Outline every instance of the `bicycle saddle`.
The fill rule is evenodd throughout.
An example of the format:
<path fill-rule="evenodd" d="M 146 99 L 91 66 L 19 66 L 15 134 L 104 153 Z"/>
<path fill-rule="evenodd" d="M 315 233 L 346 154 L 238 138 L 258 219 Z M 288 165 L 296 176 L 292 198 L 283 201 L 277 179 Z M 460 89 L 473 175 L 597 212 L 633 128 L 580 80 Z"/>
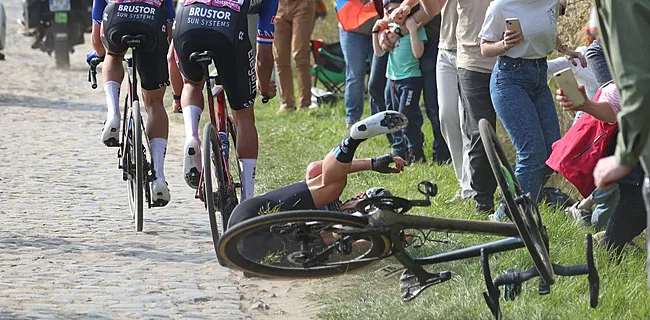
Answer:
<path fill-rule="evenodd" d="M 125 45 L 132 48 L 137 47 L 145 43 L 147 39 L 145 35 L 125 35 L 121 37 L 121 42 Z"/>
<path fill-rule="evenodd" d="M 195 63 L 207 63 L 209 64 L 214 59 L 216 55 L 213 52 L 209 51 L 205 51 L 201 52 L 193 52 L 190 56 L 189 58 L 190 62 Z"/>

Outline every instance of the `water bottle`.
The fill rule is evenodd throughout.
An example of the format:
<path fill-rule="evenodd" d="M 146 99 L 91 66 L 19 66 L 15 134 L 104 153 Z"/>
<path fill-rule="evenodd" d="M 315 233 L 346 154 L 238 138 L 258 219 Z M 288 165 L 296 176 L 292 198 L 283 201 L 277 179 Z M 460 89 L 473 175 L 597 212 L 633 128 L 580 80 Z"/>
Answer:
<path fill-rule="evenodd" d="M 220 138 L 222 145 L 222 150 L 224 157 L 225 161 L 227 162 L 229 158 L 229 143 L 227 133 L 219 131 L 218 134 Z"/>

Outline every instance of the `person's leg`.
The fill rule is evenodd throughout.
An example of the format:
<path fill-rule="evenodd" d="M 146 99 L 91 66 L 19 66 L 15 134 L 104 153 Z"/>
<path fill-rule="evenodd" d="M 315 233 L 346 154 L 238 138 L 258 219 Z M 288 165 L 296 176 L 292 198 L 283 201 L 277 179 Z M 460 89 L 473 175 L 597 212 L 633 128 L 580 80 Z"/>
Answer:
<path fill-rule="evenodd" d="M 484 213 L 490 213 L 494 208 L 494 193 L 496 189 L 496 181 L 493 174 L 481 140 L 478 125 L 479 119 L 487 119 L 492 126 L 496 128 L 496 116 L 490 95 L 490 74 L 472 71 L 467 69 L 459 68 L 458 73 L 459 92 L 465 113 L 463 121 L 464 126 L 464 130 L 471 142 L 469 153 L 469 160 L 472 189 L 476 192 L 474 197 L 477 207 L 477 212 Z"/>
<path fill-rule="evenodd" d="M 462 190 L 463 146 L 463 142 L 460 121 L 458 90 L 457 77 L 457 70 L 455 62 L 455 58 L 450 50 L 439 50 L 436 60 L 436 76 L 437 78 L 436 87 L 439 109 L 440 133 L 445 140 L 450 152 L 450 156 L 457 180 Z M 424 93 L 426 101 L 426 88 Z"/>
<path fill-rule="evenodd" d="M 406 128 L 402 131 L 406 138 L 407 148 L 412 159 L 407 159 L 407 161 L 416 162 L 426 162 L 422 151 L 424 138 L 421 129 L 423 121 L 422 115 L 419 104 L 422 87 L 422 77 L 415 77 L 401 80 L 397 80 L 395 86 L 399 96 L 399 112 L 407 116 L 409 122 Z"/>
<path fill-rule="evenodd" d="M 350 130 L 350 135 L 326 155 L 322 163 L 322 174 L 316 177 L 311 179 L 307 182 L 314 201 L 315 206 L 319 208 L 324 206 L 339 198 L 347 183 L 347 178 L 355 152 L 360 143 L 375 136 L 389 133 L 406 127 L 408 120 L 405 115 L 392 111 L 384 111 L 371 116 L 353 124 Z"/>
<path fill-rule="evenodd" d="M 101 139 L 104 144 L 108 146 L 118 146 L 119 136 L 119 128 L 121 119 L 119 101 L 120 88 L 124 77 L 123 58 L 123 54 L 118 54 L 107 52 L 102 65 L 102 77 L 104 84 L 104 89 L 106 96 L 107 110 L 106 121 L 102 133 Z"/>
<path fill-rule="evenodd" d="M 280 112 L 285 111 L 290 111 L 294 110 L 296 106 L 294 92 L 294 81 L 291 66 L 291 48 L 293 24 L 290 14 L 290 9 L 291 3 L 287 0 L 279 0 L 278 11 L 275 21 L 275 33 L 273 43 L 273 51 L 280 90 L 282 93 L 280 98 L 281 102 Z"/>
<path fill-rule="evenodd" d="M 407 160 L 407 145 L 406 136 L 404 132 L 406 130 L 399 130 L 391 133 L 392 147 L 392 154 L 400 157 Z M 390 91 L 390 106 L 392 111 L 399 111 L 400 105 L 400 93 L 397 89 L 396 81 L 388 80 L 387 85 Z"/>
<path fill-rule="evenodd" d="M 620 253 L 625 244 L 628 243 L 642 232 L 646 227 L 646 210 L 644 204 L 641 186 L 628 185 L 624 184 L 620 184 L 620 200 L 606 227 L 604 240 L 609 249 L 613 249 Z"/>
<path fill-rule="evenodd" d="M 555 106 L 554 97 L 548 85 L 547 70 L 547 64 L 545 60 L 539 59 L 536 67 L 538 80 L 532 96 L 532 100 L 535 106 L 537 115 L 543 135 L 543 140 L 545 144 L 545 152 L 539 151 L 537 161 L 542 163 L 539 168 L 535 171 L 535 175 L 538 182 L 532 186 L 531 194 L 535 195 L 534 190 L 538 190 L 537 192 L 538 198 L 542 189 L 554 171 L 545 164 L 552 152 L 552 145 L 561 138 L 559 122 Z"/>
<path fill-rule="evenodd" d="M 607 63 L 603 49 L 598 40 L 594 40 L 589 46 L 585 54 L 589 68 L 592 72 L 594 76 L 599 87 L 612 80 L 612 76 Z"/>
<path fill-rule="evenodd" d="M 592 200 L 596 205 L 592 214 L 591 223 L 597 231 L 603 230 L 606 226 L 612 214 L 620 200 L 620 190 L 617 183 L 610 188 L 605 190 L 595 189 L 590 196 Z"/>
<path fill-rule="evenodd" d="M 371 40 L 370 36 L 355 32 L 347 32 L 340 28 L 340 42 L 346 64 L 346 81 L 344 98 L 346 109 L 346 124 L 352 124 L 358 121 L 361 117 L 363 113 L 364 97 L 364 90 L 366 67 L 366 61 L 367 57 L 366 52 L 369 52 L 371 45 Z"/>
<path fill-rule="evenodd" d="M 491 83 L 491 95 L 495 110 L 516 150 L 517 156 L 517 161 L 515 165 L 515 174 L 524 192 L 529 192 L 535 201 L 538 197 L 548 171 L 545 162 L 550 151 L 547 150 L 548 144 L 545 140 L 545 130 L 542 126 L 542 120 L 538 115 L 538 109 L 531 97 L 534 93 L 535 86 L 538 82 L 537 75 L 537 68 L 527 62 L 522 62 L 523 59 L 500 58 L 497 62 Z M 544 123 L 551 126 L 552 119 Z M 555 108 L 552 103 L 550 108 Z M 559 128 L 556 122 L 555 128 Z"/>
<path fill-rule="evenodd" d="M 182 111 L 181 105 L 180 98 L 182 92 L 183 84 L 183 80 L 178 67 L 176 53 L 172 42 L 169 47 L 167 58 L 171 87 L 173 98 L 173 112 L 177 113 Z"/>
<path fill-rule="evenodd" d="M 431 123 L 433 132 L 433 155 L 432 160 L 440 164 L 446 164 L 451 158 L 449 148 L 444 138 L 440 125 L 437 83 L 437 69 L 436 65 L 438 53 L 438 41 L 433 41 L 436 39 L 431 39 L 425 43 L 424 53 L 420 59 L 420 68 L 422 72 L 423 95 L 427 117 Z"/>
<path fill-rule="evenodd" d="M 388 58 L 388 54 L 384 54 L 383 56 L 373 56 L 368 84 L 370 99 L 371 114 L 375 114 L 378 112 L 387 110 L 386 107 L 386 97 L 385 93 L 386 85 L 386 70 Z"/>
<path fill-rule="evenodd" d="M 311 35 L 313 31 L 315 22 L 315 1 L 296 1 L 293 19 L 292 42 L 292 54 L 295 66 L 299 92 L 299 109 L 307 109 L 311 104 L 311 90 L 312 84 L 311 79 L 310 56 L 310 43 Z"/>

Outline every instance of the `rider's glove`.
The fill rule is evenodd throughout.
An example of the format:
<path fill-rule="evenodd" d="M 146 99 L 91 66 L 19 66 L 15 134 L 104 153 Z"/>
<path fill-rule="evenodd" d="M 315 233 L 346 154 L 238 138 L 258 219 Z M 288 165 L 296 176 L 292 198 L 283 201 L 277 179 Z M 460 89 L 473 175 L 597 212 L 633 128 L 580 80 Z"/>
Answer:
<path fill-rule="evenodd" d="M 86 55 L 86 61 L 88 64 L 92 66 L 91 62 L 98 59 L 103 60 L 101 56 L 100 58 L 98 54 L 95 49 L 90 49 Z"/>
<path fill-rule="evenodd" d="M 394 173 L 395 169 L 390 167 L 390 164 L 394 162 L 393 157 L 391 154 L 384 154 L 386 155 L 379 156 L 371 159 L 372 170 L 382 173 Z"/>

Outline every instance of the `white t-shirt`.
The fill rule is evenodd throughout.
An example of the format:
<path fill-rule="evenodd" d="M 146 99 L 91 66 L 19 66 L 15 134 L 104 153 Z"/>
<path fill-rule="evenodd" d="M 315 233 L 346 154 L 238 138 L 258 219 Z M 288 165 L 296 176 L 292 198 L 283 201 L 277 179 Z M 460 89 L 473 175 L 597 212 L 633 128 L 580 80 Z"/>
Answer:
<path fill-rule="evenodd" d="M 502 40 L 506 29 L 505 19 L 510 18 L 518 18 L 520 22 L 523 35 L 525 40 L 509 50 L 503 55 L 514 58 L 522 58 L 533 59 L 544 58 L 554 50 L 557 46 L 557 21 L 559 5 L 559 0 L 495 0 L 490 5 L 487 10 L 484 22 L 479 37 L 484 40 L 496 42 Z"/>

